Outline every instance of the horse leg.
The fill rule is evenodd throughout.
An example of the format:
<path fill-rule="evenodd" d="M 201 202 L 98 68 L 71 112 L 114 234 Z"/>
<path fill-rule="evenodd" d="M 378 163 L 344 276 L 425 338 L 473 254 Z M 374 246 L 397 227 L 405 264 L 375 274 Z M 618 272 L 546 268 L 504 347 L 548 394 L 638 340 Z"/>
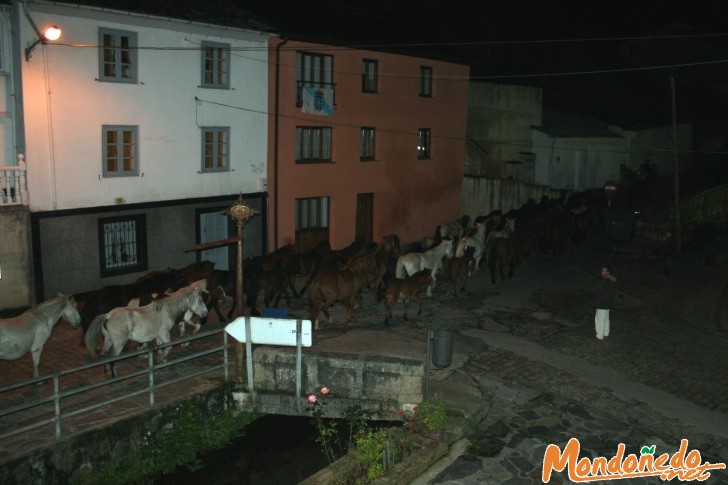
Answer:
<path fill-rule="evenodd" d="M 37 378 L 39 375 L 39 366 L 40 358 L 43 348 L 44 347 L 34 348 L 31 351 L 32 355 L 33 367 L 33 378 Z"/>
<path fill-rule="evenodd" d="M 406 321 L 408 321 L 407 310 L 408 310 L 409 300 L 410 302 L 409 298 L 406 298 L 404 301 L 404 306 L 403 319 Z"/>
<path fill-rule="evenodd" d="M 156 339 L 157 345 L 165 344 L 170 342 L 171 338 L 168 332 L 162 332 Z M 162 363 L 166 362 L 167 356 L 171 350 L 171 347 L 167 347 L 159 351 L 157 361 L 158 363 Z"/>
<path fill-rule="evenodd" d="M 422 304 L 421 299 L 418 294 L 414 299 L 416 300 L 419 306 L 417 317 L 421 317 L 420 316 L 422 312 Z"/>

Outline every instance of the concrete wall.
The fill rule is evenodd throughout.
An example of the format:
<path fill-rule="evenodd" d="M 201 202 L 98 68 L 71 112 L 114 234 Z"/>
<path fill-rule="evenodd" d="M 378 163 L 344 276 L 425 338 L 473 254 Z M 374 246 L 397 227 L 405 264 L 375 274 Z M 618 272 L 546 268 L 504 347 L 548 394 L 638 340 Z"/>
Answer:
<path fill-rule="evenodd" d="M 345 417 L 346 408 L 352 405 L 360 405 L 363 409 L 378 410 L 377 420 L 398 420 L 397 413 L 404 404 L 417 404 L 424 400 L 424 360 L 396 358 L 374 358 L 370 356 L 338 353 L 307 351 L 302 358 L 302 391 L 304 395 L 323 386 L 335 386 L 336 399 L 327 400 L 327 416 Z M 295 397 L 296 383 L 296 349 L 265 346 L 257 346 L 253 352 L 253 369 L 256 394 L 235 393 L 241 410 L 278 414 L 301 415 L 306 406 L 305 399 Z"/>
<path fill-rule="evenodd" d="M 467 135 L 474 141 L 467 144 L 465 167 L 465 174 L 474 176 L 478 175 L 499 178 L 506 178 L 510 175 L 507 161 L 521 160 L 520 151 L 531 151 L 531 126 L 539 126 L 542 121 L 542 88 L 477 82 L 471 82 L 469 90 Z M 478 146 L 486 149 L 485 153 Z"/>
<path fill-rule="evenodd" d="M 492 211 L 500 209 L 504 212 L 519 208 L 530 199 L 539 202 L 544 195 L 550 198 L 557 198 L 569 191 L 557 190 L 544 186 L 528 184 L 518 180 L 466 176 L 463 181 L 461 208 L 461 214 L 468 215 L 473 219 L 480 215 L 486 215 Z"/>
<path fill-rule="evenodd" d="M 31 254 L 30 233 L 30 220 L 28 207 L 20 205 L 0 206 L 0 267 L 0 309 L 26 307 L 36 303 L 33 288 L 33 270 Z"/>

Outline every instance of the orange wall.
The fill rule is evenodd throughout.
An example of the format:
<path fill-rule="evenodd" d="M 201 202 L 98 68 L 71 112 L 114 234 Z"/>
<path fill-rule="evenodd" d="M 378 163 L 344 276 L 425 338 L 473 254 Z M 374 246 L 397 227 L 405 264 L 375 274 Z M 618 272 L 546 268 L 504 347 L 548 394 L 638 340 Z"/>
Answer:
<path fill-rule="evenodd" d="M 290 41 L 280 49 L 279 70 L 278 159 L 278 189 L 280 197 L 275 196 L 275 136 L 276 46 L 282 40 L 273 38 L 270 51 L 269 150 L 268 168 L 269 212 L 269 246 L 271 250 L 295 241 L 294 198 L 330 196 L 330 241 L 334 249 L 345 247 L 354 241 L 357 193 L 374 193 L 373 241 L 380 241 L 382 236 L 396 232 L 405 244 L 434 234 L 437 224 L 456 220 L 459 216 L 460 199 L 464 162 L 469 66 L 377 52 L 348 49 L 333 49 L 329 46 Z M 336 105 L 333 117 L 303 113 L 296 107 L 295 56 L 297 50 L 334 56 L 333 63 Z M 302 125 L 332 127 L 332 163 L 295 164 L 295 128 Z M 361 65 L 364 58 L 378 60 L 378 93 L 361 93 Z M 359 161 L 359 135 L 362 126 L 375 127 L 376 162 Z M 419 72 L 422 65 L 433 67 L 433 97 L 424 99 L 419 96 Z M 432 159 L 417 160 L 417 136 L 419 128 L 430 128 Z M 276 200 L 279 204 L 277 214 L 278 240 L 275 239 Z"/>

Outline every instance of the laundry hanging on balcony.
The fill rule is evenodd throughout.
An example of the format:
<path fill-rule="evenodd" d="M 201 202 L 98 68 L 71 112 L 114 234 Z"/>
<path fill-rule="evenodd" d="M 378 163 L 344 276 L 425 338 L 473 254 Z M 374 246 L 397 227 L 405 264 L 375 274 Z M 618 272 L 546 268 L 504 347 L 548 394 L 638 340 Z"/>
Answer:
<path fill-rule="evenodd" d="M 303 87 L 302 96 L 302 112 L 306 113 L 330 116 L 333 116 L 333 89 L 329 87 Z"/>

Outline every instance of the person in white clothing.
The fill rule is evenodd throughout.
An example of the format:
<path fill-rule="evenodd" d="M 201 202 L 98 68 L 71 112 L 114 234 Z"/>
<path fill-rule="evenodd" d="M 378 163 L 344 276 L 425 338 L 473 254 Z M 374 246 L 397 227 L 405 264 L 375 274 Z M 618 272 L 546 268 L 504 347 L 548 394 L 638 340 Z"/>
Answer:
<path fill-rule="evenodd" d="M 596 339 L 602 340 L 609 335 L 610 325 L 610 320 L 609 315 L 613 300 L 614 290 L 614 283 L 616 279 L 611 272 L 611 267 L 608 265 L 603 265 L 601 269 L 602 287 L 597 306 L 595 317 L 595 321 Z"/>

